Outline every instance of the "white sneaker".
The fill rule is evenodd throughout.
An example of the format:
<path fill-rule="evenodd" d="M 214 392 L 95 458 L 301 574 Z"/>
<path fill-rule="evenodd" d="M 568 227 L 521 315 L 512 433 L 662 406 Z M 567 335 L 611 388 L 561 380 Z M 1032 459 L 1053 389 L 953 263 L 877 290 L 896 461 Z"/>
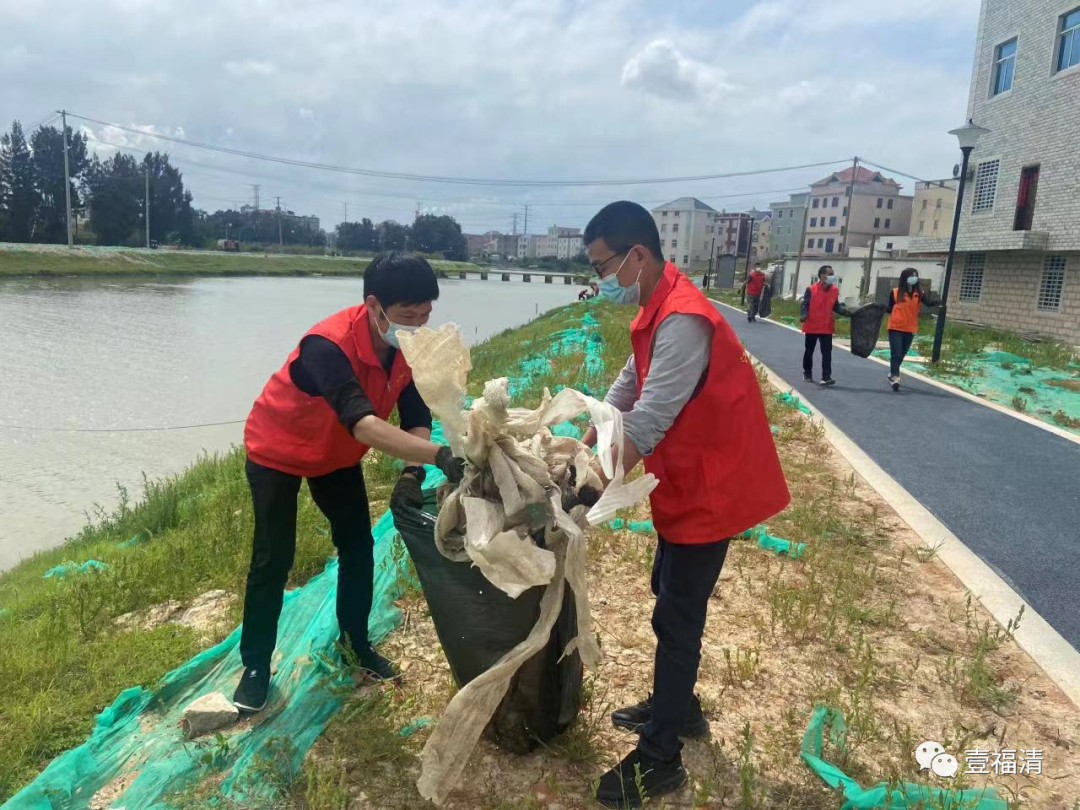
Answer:
<path fill-rule="evenodd" d="M 900 386 L 900 379 L 899 375 L 892 375 L 888 375 L 891 386 L 894 391 L 898 391 Z"/>

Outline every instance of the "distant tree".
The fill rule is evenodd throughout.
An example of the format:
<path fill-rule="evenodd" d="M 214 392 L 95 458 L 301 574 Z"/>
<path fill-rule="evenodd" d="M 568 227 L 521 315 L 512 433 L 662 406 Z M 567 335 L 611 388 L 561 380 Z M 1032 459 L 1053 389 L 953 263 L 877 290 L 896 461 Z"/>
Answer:
<path fill-rule="evenodd" d="M 35 191 L 38 197 L 37 224 L 34 237 L 35 241 L 55 243 L 66 243 L 66 204 L 64 186 L 64 136 L 61 130 L 50 126 L 40 128 L 33 133 L 30 140 Z M 79 182 L 89 164 L 86 138 L 80 133 L 75 133 L 68 126 L 68 172 L 70 180 L 70 196 L 73 211 L 80 208 Z"/>
<path fill-rule="evenodd" d="M 90 200 L 90 220 L 99 244 L 137 246 L 140 242 L 140 232 L 142 221 L 141 207 L 144 195 L 144 177 L 142 168 L 134 157 L 119 152 L 103 161 L 95 154 L 87 171 L 86 185 Z"/>
<path fill-rule="evenodd" d="M 468 244 L 459 224 L 452 216 L 425 214 L 417 216 L 412 227 L 412 249 L 424 253 L 435 253 L 442 254 L 449 259 L 464 260 L 468 259 Z"/>
<path fill-rule="evenodd" d="M 38 206 L 38 197 L 34 184 L 34 170 L 31 153 L 25 138 L 21 124 L 15 120 L 10 131 L 0 136 L 0 223 L 3 227 L 2 238 L 9 241 L 30 242 L 33 238 Z"/>
<path fill-rule="evenodd" d="M 379 251 L 406 250 L 413 248 L 410 244 L 410 231 L 409 227 L 388 219 L 378 225 Z"/>
<path fill-rule="evenodd" d="M 336 229 L 336 247 L 340 250 L 371 251 L 378 250 L 378 233 L 370 219 L 365 218 L 360 222 L 341 222 Z"/>

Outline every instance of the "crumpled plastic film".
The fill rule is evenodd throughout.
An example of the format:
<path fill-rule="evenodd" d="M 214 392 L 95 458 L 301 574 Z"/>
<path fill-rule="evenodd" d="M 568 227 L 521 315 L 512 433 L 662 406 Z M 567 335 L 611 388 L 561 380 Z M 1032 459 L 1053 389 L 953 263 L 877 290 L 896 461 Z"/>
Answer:
<path fill-rule="evenodd" d="M 630 483 L 625 482 L 623 465 L 610 448 L 623 446 L 622 414 L 613 407 L 567 387 L 553 397 L 545 388 L 538 408 L 513 407 L 507 378 L 486 381 L 483 395 L 472 402 L 468 411 L 459 411 L 465 396 L 463 371 L 472 367 L 455 325 L 447 324 L 434 331 L 423 327 L 411 335 L 399 333 L 402 351 L 411 368 L 418 389 L 428 400 L 432 413 L 445 423 L 463 426 L 459 445 L 468 463 L 463 481 L 442 499 L 434 533 L 436 546 L 447 559 L 475 564 L 489 581 L 514 599 L 530 587 L 545 585 L 540 615 L 529 636 L 484 673 L 463 686 L 454 697 L 425 747 L 418 789 L 423 797 L 441 802 L 459 781 L 477 740 L 494 713 L 520 665 L 546 645 L 562 605 L 565 585 L 572 587 L 577 614 L 577 636 L 566 645 L 563 656 L 578 652 L 584 664 L 594 670 L 600 661 L 587 592 L 585 527 L 609 520 L 616 511 L 644 499 L 659 482 L 649 473 Z M 598 431 L 598 456 L 574 437 L 554 435 L 550 428 L 587 413 Z M 586 487 L 604 492 L 590 509 L 575 499 Z M 605 489 L 593 464 L 598 463 L 609 483 Z M 542 536 L 544 549 L 533 541 Z"/>

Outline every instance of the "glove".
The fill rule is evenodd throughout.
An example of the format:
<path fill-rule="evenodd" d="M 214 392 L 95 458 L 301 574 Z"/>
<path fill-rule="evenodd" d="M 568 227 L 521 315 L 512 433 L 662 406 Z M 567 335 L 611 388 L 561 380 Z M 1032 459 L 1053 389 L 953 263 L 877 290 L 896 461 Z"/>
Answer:
<path fill-rule="evenodd" d="M 435 461 L 435 465 L 446 477 L 451 484 L 458 484 L 463 479 L 465 459 L 454 457 L 450 448 L 446 446 L 441 446 L 437 452 Z"/>
<path fill-rule="evenodd" d="M 401 511 L 407 508 L 420 509 L 424 506 L 424 498 L 420 482 L 413 475 L 401 475 L 393 489 L 390 501 L 391 510 L 397 512 Z"/>

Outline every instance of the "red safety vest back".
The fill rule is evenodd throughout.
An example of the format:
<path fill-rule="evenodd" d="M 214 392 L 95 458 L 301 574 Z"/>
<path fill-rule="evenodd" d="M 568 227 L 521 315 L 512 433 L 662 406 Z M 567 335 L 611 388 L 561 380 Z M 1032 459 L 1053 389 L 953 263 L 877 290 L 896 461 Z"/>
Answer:
<path fill-rule="evenodd" d="M 631 339 L 636 366 L 639 395 L 650 368 L 654 335 L 665 318 L 676 313 L 702 315 L 712 324 L 711 358 L 703 382 L 644 464 L 646 470 L 656 475 L 660 483 L 650 496 L 654 524 L 659 534 L 671 543 L 694 544 L 713 542 L 736 535 L 780 512 L 791 500 L 769 426 L 756 374 L 739 340 L 712 302 L 673 264 L 667 263 L 659 284 L 631 326 Z"/>
<path fill-rule="evenodd" d="M 747 284 L 746 294 L 750 296 L 757 296 L 761 294 L 765 285 L 766 277 L 763 272 L 755 270 L 750 273 Z"/>
<path fill-rule="evenodd" d="M 357 442 L 322 396 L 310 396 L 297 387 L 291 379 L 290 366 L 299 357 L 299 344 L 278 372 L 272 376 L 255 402 L 246 422 L 244 438 L 248 458 L 258 464 L 297 476 L 315 477 L 358 464 L 370 448 Z M 379 418 L 386 419 L 393 409 L 401 392 L 411 380 L 411 371 L 399 350 L 396 354 L 388 376 L 375 353 L 365 305 L 359 305 L 335 313 L 317 324 L 304 335 L 319 335 L 333 341 L 349 359 L 363 392 L 371 402 Z"/>
<path fill-rule="evenodd" d="M 802 332 L 808 334 L 833 334 L 835 325 L 834 308 L 839 298 L 839 289 L 835 284 L 825 285 L 818 281 L 809 287 L 811 295 L 807 319 L 802 323 Z"/>

